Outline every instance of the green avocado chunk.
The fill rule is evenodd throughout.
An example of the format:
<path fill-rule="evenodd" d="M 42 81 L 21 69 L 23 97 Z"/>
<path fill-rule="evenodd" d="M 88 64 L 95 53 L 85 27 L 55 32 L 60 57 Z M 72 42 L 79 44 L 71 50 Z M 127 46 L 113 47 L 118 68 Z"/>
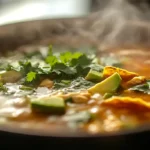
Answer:
<path fill-rule="evenodd" d="M 92 87 L 88 89 L 89 92 L 93 94 L 98 93 L 102 94 L 103 95 L 106 93 L 111 93 L 116 92 L 116 91 L 119 87 L 122 80 L 119 74 L 117 72 L 115 73 L 109 77 L 99 83 L 98 83 Z"/>
<path fill-rule="evenodd" d="M 51 97 L 44 99 L 32 100 L 31 103 L 31 108 L 33 111 L 46 113 L 57 114 L 61 114 L 65 112 L 65 103 L 63 98 L 57 97 Z"/>
<path fill-rule="evenodd" d="M 87 80 L 95 82 L 98 82 L 102 80 L 103 76 L 102 72 L 99 72 L 91 69 L 88 73 L 86 77 L 84 78 Z"/>

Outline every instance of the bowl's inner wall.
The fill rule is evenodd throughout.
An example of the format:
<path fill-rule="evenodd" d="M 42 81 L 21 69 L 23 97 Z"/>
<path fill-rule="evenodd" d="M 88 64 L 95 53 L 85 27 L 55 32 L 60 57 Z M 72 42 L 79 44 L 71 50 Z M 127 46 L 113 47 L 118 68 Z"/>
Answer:
<path fill-rule="evenodd" d="M 107 49 L 115 47 L 128 48 L 132 47 L 137 48 L 141 47 L 144 48 L 150 48 L 150 41 L 149 43 L 150 35 L 149 33 L 150 29 L 149 22 L 144 22 L 136 20 L 137 21 L 123 21 L 122 26 L 114 24 L 102 18 L 102 20 L 98 20 L 97 17 L 100 13 L 96 13 L 88 17 L 83 18 L 55 19 L 39 20 L 19 23 L 0 26 L 0 50 L 3 51 L 9 50 L 13 50 L 20 47 L 28 45 L 46 45 L 50 44 L 67 46 L 76 47 L 80 47 L 81 45 L 85 46 L 89 46 L 93 45 L 103 49 Z"/>

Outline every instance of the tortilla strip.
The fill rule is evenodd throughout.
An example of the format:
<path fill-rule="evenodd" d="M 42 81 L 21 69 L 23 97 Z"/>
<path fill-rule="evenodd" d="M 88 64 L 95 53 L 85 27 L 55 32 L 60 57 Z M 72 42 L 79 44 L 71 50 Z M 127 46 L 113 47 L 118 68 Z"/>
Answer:
<path fill-rule="evenodd" d="M 132 79 L 134 77 L 140 76 L 137 74 L 138 73 L 127 71 L 127 70 L 114 67 L 110 66 L 106 66 L 104 69 L 103 74 L 104 77 L 106 78 L 110 76 L 116 72 L 119 73 L 119 74 L 121 77 L 123 81 L 128 81 Z"/>
<path fill-rule="evenodd" d="M 123 97 L 114 97 L 110 98 L 106 100 L 102 103 L 103 105 L 115 107 L 120 108 L 125 108 L 134 109 L 132 110 L 137 109 L 146 110 L 150 110 L 150 103 L 143 100 L 144 99 L 139 98 Z"/>

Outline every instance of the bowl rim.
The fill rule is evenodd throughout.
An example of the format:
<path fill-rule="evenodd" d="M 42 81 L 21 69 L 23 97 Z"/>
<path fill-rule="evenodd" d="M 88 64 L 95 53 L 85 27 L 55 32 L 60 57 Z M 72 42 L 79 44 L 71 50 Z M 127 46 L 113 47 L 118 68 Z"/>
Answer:
<path fill-rule="evenodd" d="M 116 131 L 115 132 L 99 133 L 93 134 L 85 132 L 81 132 L 77 130 L 75 131 L 70 130 L 66 129 L 67 130 L 62 130 L 59 132 L 55 132 L 53 133 L 42 130 L 24 129 L 22 128 L 14 127 L 10 125 L 1 125 L 0 128 L 0 132 L 8 133 L 13 134 L 28 136 L 45 137 L 63 138 L 111 138 L 115 137 L 126 136 L 130 135 L 139 134 L 143 133 L 148 132 L 150 131 L 150 127 L 148 122 L 147 124 L 142 125 L 138 127 L 132 129 Z"/>

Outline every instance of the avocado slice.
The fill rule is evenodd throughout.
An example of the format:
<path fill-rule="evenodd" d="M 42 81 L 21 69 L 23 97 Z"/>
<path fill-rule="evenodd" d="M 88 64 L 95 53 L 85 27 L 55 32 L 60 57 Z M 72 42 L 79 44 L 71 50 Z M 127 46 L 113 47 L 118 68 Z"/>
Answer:
<path fill-rule="evenodd" d="M 101 81 L 103 77 L 103 73 L 101 72 L 96 71 L 92 69 L 88 72 L 88 73 L 86 77 L 85 78 L 85 79 L 90 81 L 97 82 Z"/>
<path fill-rule="evenodd" d="M 103 95 L 106 93 L 114 93 L 118 88 L 119 87 L 122 80 L 119 74 L 117 72 L 115 73 L 104 80 L 102 82 L 98 83 L 92 87 L 88 89 L 89 92 L 93 94 L 98 93 L 102 94 Z"/>
<path fill-rule="evenodd" d="M 53 97 L 55 96 L 44 99 L 32 100 L 31 103 L 31 109 L 36 112 L 48 113 L 57 114 L 61 114 L 65 112 L 65 104 L 64 99 L 59 97 Z"/>

